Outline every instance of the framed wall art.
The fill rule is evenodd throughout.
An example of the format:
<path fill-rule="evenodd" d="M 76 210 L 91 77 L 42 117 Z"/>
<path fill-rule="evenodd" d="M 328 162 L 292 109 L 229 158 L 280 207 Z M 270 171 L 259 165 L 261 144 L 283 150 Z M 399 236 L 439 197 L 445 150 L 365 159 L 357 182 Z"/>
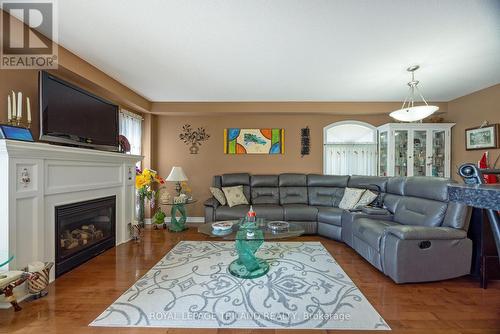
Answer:
<path fill-rule="evenodd" d="M 276 128 L 248 129 L 238 128 L 229 128 L 224 130 L 224 154 L 284 154 L 284 129 Z"/>
<path fill-rule="evenodd" d="M 466 150 L 474 150 L 485 149 L 498 148 L 498 132 L 499 124 L 493 124 L 485 126 L 476 128 L 470 128 L 465 130 Z"/>

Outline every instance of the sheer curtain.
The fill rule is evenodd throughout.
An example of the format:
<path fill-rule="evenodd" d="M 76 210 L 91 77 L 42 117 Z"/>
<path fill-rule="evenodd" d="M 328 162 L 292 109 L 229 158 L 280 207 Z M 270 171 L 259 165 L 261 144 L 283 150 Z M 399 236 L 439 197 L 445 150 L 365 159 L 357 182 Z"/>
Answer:
<path fill-rule="evenodd" d="M 125 110 L 121 110 L 119 119 L 120 125 L 120 134 L 127 138 L 131 146 L 130 154 L 141 155 L 142 128 L 142 117 L 138 115 L 132 113 Z"/>
<path fill-rule="evenodd" d="M 325 144 L 325 174 L 338 175 L 376 175 L 377 171 L 377 144 Z"/>

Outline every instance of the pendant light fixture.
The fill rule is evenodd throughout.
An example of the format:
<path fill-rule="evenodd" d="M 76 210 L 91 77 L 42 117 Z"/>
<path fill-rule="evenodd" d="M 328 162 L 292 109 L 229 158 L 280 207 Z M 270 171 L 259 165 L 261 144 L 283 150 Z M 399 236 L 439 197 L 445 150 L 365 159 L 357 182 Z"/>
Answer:
<path fill-rule="evenodd" d="M 429 105 L 418 88 L 419 81 L 415 79 L 415 71 L 419 69 L 419 65 L 414 65 L 407 68 L 407 71 L 411 73 L 411 80 L 408 84 L 409 88 L 409 96 L 405 98 L 405 99 L 401 108 L 390 113 L 389 115 L 398 121 L 409 122 L 421 121 L 423 119 L 429 116 L 440 109 L 436 106 Z M 424 104 L 420 105 L 415 105 L 415 100 L 416 94 L 417 92 Z"/>

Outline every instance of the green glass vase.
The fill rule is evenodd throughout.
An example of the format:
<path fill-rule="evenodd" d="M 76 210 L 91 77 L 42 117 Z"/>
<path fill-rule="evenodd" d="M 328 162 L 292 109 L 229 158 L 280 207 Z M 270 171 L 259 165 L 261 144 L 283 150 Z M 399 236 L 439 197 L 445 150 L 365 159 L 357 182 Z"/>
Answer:
<path fill-rule="evenodd" d="M 254 256 L 256 252 L 264 242 L 264 238 L 263 231 L 255 227 L 255 223 L 247 223 L 243 224 L 242 228 L 237 232 L 235 244 L 238 255 L 238 258 L 230 264 L 228 270 L 234 276 L 245 279 L 252 279 L 260 277 L 266 274 L 269 270 L 269 265 L 266 260 Z"/>

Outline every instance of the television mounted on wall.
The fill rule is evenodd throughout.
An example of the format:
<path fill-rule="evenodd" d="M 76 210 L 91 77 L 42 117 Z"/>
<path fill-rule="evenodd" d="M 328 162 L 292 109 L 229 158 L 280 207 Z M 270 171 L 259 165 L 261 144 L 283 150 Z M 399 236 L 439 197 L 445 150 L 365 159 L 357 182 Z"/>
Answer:
<path fill-rule="evenodd" d="M 112 103 L 85 90 L 44 71 L 40 71 L 39 76 L 40 133 L 40 141 L 93 148 L 110 151 L 118 151 L 119 141 L 119 107 Z"/>

